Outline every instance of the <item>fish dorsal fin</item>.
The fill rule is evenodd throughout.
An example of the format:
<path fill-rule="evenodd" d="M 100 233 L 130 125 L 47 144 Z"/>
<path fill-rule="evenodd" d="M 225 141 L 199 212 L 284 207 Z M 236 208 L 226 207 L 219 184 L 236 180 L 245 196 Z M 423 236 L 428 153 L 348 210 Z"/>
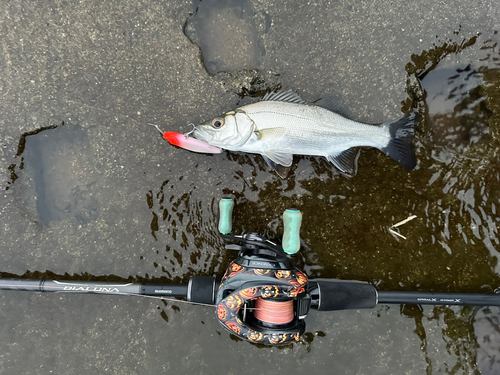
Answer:
<path fill-rule="evenodd" d="M 315 102 L 314 104 L 320 107 L 327 109 L 340 115 L 344 117 L 349 118 L 350 117 L 348 113 L 342 108 L 340 100 L 336 97 L 332 95 L 327 95 Z"/>
<path fill-rule="evenodd" d="M 360 152 L 360 148 L 351 148 L 344 151 L 334 154 L 328 156 L 327 158 L 330 162 L 334 164 L 336 168 L 340 170 L 344 175 L 348 177 L 352 177 L 356 175 L 357 171 L 357 163 L 359 156 Z"/>
<path fill-rule="evenodd" d="M 303 104 L 307 104 L 299 95 L 290 89 L 288 90 L 279 90 L 276 92 L 270 91 L 265 94 L 261 101 L 277 101 L 294 103 Z"/>
<path fill-rule="evenodd" d="M 286 167 L 280 164 L 278 164 L 273 161 L 265 155 L 262 155 L 267 164 L 277 173 L 280 178 L 285 179 L 286 179 L 290 170 L 290 167 Z"/>

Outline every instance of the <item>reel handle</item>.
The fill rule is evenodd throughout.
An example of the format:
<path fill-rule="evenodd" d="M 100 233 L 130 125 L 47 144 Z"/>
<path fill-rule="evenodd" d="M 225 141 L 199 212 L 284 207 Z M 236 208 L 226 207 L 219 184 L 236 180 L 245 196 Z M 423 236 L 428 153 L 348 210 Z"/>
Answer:
<path fill-rule="evenodd" d="M 282 245 L 284 252 L 292 255 L 297 253 L 300 249 L 300 230 L 302 218 L 302 213 L 297 209 L 287 209 L 283 214 L 284 232 L 283 236 Z"/>
<path fill-rule="evenodd" d="M 221 198 L 219 202 L 219 218 L 218 229 L 221 234 L 226 235 L 231 233 L 232 229 L 232 213 L 234 206 L 234 201 L 230 198 Z"/>

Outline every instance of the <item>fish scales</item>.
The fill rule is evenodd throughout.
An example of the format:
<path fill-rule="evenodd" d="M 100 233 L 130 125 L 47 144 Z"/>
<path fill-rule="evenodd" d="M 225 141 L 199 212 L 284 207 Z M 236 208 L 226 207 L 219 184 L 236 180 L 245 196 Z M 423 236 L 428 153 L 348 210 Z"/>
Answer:
<path fill-rule="evenodd" d="M 418 122 L 418 113 L 410 113 L 398 119 L 378 125 L 371 125 L 351 120 L 337 113 L 339 104 L 331 97 L 326 97 L 312 104 L 304 102 L 293 90 L 267 93 L 261 101 L 243 106 L 203 124 L 196 126 L 193 132 L 195 138 L 210 145 L 231 151 L 244 152 L 260 154 L 271 168 L 282 178 L 287 177 L 295 155 L 325 156 L 345 176 L 354 176 L 357 172 L 357 163 L 360 147 L 373 147 L 380 150 L 407 169 L 412 169 L 417 165 L 413 145 L 413 140 Z M 196 146 L 202 152 L 207 147 Z"/>
<path fill-rule="evenodd" d="M 290 152 L 297 155 L 316 155 L 327 156 L 344 150 L 348 148 L 361 146 L 381 148 L 385 147 L 390 139 L 389 129 L 383 127 L 368 125 L 345 118 L 333 112 L 318 106 L 283 102 L 271 102 L 264 101 L 240 107 L 239 111 L 245 112 L 254 121 L 257 131 L 276 128 L 285 128 L 286 132 L 279 137 L 262 137 L 259 149 L 265 151 L 272 149 L 284 152 Z M 255 144 L 249 144 L 241 146 L 240 151 L 255 152 Z"/>

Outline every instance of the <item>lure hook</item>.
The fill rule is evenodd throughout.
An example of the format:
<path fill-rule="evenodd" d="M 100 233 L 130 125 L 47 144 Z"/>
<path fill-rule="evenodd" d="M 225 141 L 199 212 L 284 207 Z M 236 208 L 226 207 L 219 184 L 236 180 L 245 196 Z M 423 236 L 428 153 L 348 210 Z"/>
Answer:
<path fill-rule="evenodd" d="M 187 138 L 188 138 L 188 136 L 194 132 L 196 128 L 196 126 L 192 123 L 187 124 L 190 125 L 193 127 L 189 132 L 188 132 L 183 135 Z"/>

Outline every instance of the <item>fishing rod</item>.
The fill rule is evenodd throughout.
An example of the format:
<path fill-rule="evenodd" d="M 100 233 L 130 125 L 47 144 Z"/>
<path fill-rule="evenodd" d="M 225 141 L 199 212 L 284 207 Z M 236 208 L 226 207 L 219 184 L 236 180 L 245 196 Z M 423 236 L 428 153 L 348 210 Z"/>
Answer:
<path fill-rule="evenodd" d="M 283 213 L 284 232 L 281 244 L 270 240 L 256 233 L 232 235 L 232 213 L 235 201 L 223 197 L 219 202 L 219 218 L 218 229 L 223 238 L 234 243 L 226 245 L 226 249 L 238 251 L 237 257 L 230 264 L 221 280 L 207 276 L 194 276 L 185 284 L 152 284 L 22 279 L 8 278 L 0 279 L 0 290 L 45 292 L 111 294 L 115 295 L 148 296 L 159 298 L 183 298 L 186 302 L 215 306 L 217 319 L 226 330 L 240 338 L 253 342 L 271 345 L 283 345 L 299 341 L 306 330 L 305 319 L 310 310 L 327 311 L 374 308 L 378 304 L 462 305 L 481 306 L 500 306 L 500 295 L 495 293 L 447 293 L 392 291 L 380 291 L 367 282 L 332 279 L 309 279 L 304 273 L 292 265 L 293 258 L 300 249 L 300 229 L 302 218 L 301 211 L 289 208 Z"/>

